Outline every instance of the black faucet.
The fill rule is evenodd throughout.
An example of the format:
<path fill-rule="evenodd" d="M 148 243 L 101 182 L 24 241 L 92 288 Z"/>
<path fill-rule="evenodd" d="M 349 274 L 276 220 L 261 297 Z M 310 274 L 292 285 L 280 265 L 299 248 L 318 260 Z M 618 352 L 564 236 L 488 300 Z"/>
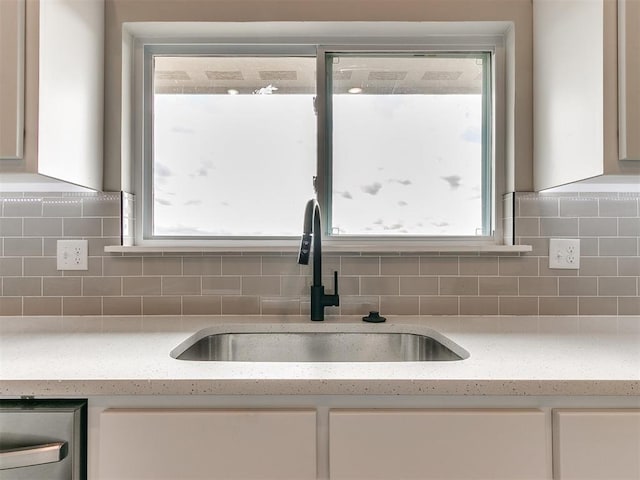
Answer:
<path fill-rule="evenodd" d="M 298 260 L 299 264 L 308 265 L 311 248 L 311 238 L 313 235 L 313 282 L 310 288 L 311 308 L 311 320 L 316 321 L 320 321 L 324 320 L 324 308 L 327 306 L 339 306 L 338 283 L 338 272 L 334 270 L 334 294 L 330 295 L 324 293 L 324 287 L 321 280 L 322 272 L 322 258 L 321 237 L 322 233 L 320 208 L 316 199 L 312 199 L 307 202 L 305 210 L 303 232 Z"/>

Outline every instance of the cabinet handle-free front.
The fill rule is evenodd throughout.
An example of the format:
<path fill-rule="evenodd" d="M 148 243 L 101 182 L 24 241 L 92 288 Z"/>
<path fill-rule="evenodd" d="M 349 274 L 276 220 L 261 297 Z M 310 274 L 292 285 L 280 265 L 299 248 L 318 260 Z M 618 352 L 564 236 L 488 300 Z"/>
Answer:
<path fill-rule="evenodd" d="M 68 450 L 68 446 L 67 442 L 53 442 L 44 444 L 12 449 L 0 450 L 0 470 L 18 468 L 58 462 L 62 460 L 67 456 Z"/>

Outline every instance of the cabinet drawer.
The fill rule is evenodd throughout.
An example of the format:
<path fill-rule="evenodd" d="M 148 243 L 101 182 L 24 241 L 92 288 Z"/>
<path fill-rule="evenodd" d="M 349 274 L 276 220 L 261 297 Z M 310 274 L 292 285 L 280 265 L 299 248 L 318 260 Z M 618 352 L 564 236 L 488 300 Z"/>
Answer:
<path fill-rule="evenodd" d="M 550 479 L 550 460 L 544 412 L 534 410 L 332 410 L 330 414 L 330 467 L 331 479 L 465 479 Z"/>
<path fill-rule="evenodd" d="M 623 480 L 640 479 L 640 410 L 632 409 L 599 409 L 595 410 L 559 409 L 553 411 L 553 450 L 555 478 L 559 480 Z"/>
<path fill-rule="evenodd" d="M 100 417 L 99 478 L 103 480 L 185 479 L 316 479 L 316 410 L 204 410 L 176 409 L 168 410 L 156 409 L 130 410 L 114 409 L 104 411 Z"/>

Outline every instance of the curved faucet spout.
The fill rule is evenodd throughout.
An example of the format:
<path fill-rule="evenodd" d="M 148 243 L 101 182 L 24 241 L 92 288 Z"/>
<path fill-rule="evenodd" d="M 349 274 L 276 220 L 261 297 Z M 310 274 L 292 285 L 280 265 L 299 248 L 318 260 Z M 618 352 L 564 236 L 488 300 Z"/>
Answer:
<path fill-rule="evenodd" d="M 337 272 L 334 272 L 334 295 L 329 295 L 325 294 L 321 279 L 322 273 L 322 252 L 321 239 L 322 235 L 320 207 L 316 199 L 312 199 L 307 202 L 305 209 L 303 231 L 298 259 L 299 264 L 308 264 L 311 250 L 313 247 L 313 282 L 311 288 L 311 320 L 324 320 L 324 307 L 329 306 L 339 306 L 339 301 Z"/>

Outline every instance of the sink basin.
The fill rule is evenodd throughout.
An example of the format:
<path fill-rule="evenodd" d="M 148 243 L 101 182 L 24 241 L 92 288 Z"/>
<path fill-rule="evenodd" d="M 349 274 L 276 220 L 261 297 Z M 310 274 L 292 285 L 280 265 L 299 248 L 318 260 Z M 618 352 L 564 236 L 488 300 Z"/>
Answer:
<path fill-rule="evenodd" d="M 461 360 L 469 356 L 464 350 L 444 338 L 457 352 L 430 336 L 412 333 L 368 332 L 316 332 L 262 332 L 222 333 L 207 335 L 200 338 L 196 335 L 179 346 L 171 352 L 171 356 L 179 360 L 206 361 L 281 362 L 384 362 L 449 361 Z"/>

